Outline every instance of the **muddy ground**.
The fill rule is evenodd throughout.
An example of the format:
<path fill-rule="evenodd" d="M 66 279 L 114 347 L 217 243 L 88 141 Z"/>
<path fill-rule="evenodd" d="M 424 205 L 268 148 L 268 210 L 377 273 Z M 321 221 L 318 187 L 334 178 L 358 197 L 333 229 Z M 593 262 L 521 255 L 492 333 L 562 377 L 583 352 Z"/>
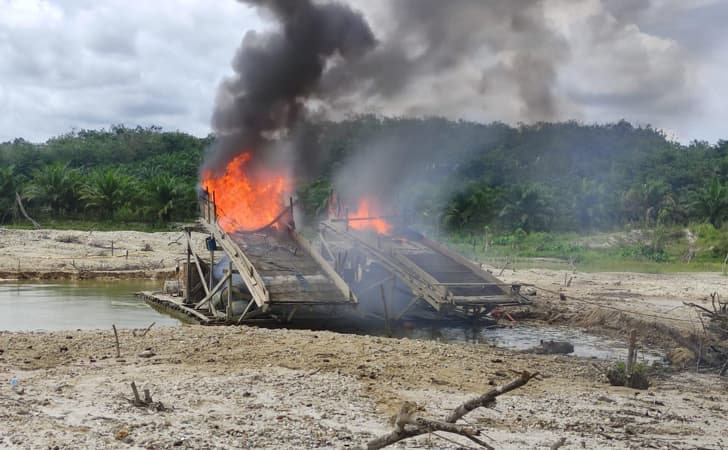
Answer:
<path fill-rule="evenodd" d="M 604 373 L 607 362 L 570 356 L 533 355 L 474 343 L 450 343 L 337 334 L 332 332 L 232 327 L 183 326 L 164 329 L 152 328 L 143 338 L 139 330 L 120 330 L 121 358 L 117 358 L 112 330 L 41 333 L 0 333 L 0 448 L 196 448 L 352 448 L 390 430 L 388 419 L 405 399 L 426 407 L 422 414 L 436 419 L 468 398 L 511 380 L 519 370 L 538 371 L 541 375 L 526 386 L 500 398 L 495 407 L 470 413 L 465 420 L 485 432 L 497 449 L 548 448 L 564 436 L 567 448 L 728 448 L 728 381 L 704 371 L 666 369 L 655 375 L 647 392 L 608 386 Z M 725 279 L 718 274 L 652 275 L 615 273 L 591 274 L 544 270 L 504 271 L 502 279 L 535 286 L 534 305 L 521 313 L 534 323 L 550 322 L 621 336 L 638 322 L 641 346 L 677 347 L 663 329 L 689 334 L 699 326 L 697 315 L 681 301 L 705 302 L 710 292 L 723 290 Z M 93 252 L 111 251 L 100 246 L 112 236 L 117 244 L 137 252 L 148 242 L 154 251 L 138 260 L 141 266 L 161 259 L 169 271 L 184 254 L 184 248 L 173 243 L 182 233 L 148 234 L 122 233 L 112 234 L 38 231 L 18 233 L 0 229 L 0 269 L 11 274 L 20 254 L 34 255 L 31 266 L 44 273 L 80 273 L 57 265 L 70 259 L 90 272 L 96 258 L 105 258 L 99 273 L 114 272 L 116 260 Z M 399 448 L 468 448 L 469 442 L 456 437 L 431 435 L 399 444 Z M 131 404 L 131 381 L 149 392 L 164 408 L 139 408 Z M 124 273 L 128 262 L 117 265 Z"/>

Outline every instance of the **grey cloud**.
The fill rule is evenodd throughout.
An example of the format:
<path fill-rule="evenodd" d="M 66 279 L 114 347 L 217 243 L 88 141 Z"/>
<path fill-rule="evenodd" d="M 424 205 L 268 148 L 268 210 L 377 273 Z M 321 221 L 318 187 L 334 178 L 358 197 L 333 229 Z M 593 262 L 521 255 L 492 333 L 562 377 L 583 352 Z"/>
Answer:
<path fill-rule="evenodd" d="M 422 82 L 426 78 L 447 77 L 461 88 L 464 84 L 472 91 L 470 102 L 482 101 L 483 89 L 500 88 L 486 81 L 496 73 L 515 87 L 514 93 L 521 100 L 520 120 L 545 120 L 558 118 L 560 106 L 554 90 L 559 66 L 569 59 L 569 47 L 554 30 L 547 26 L 544 16 L 545 1 L 536 0 L 498 0 L 486 2 L 478 0 L 458 0 L 446 2 L 435 0 L 400 0 L 385 4 L 390 22 L 376 49 L 352 65 L 341 65 L 330 71 L 323 80 L 327 95 L 340 107 L 354 108 L 374 96 L 390 100 L 393 95 L 404 104 L 411 103 L 411 99 L 405 98 L 408 85 Z M 429 99 L 431 113 L 436 113 L 440 98 L 434 91 Z M 428 107 L 420 101 L 410 105 L 411 109 L 424 110 Z M 472 76 L 473 65 L 483 74 L 477 77 Z M 353 90 L 361 95 L 350 95 Z M 442 96 L 450 95 L 443 91 Z"/>
<path fill-rule="evenodd" d="M 614 118 L 621 116 L 644 121 L 659 121 L 671 116 L 680 117 L 696 108 L 698 95 L 694 81 L 694 70 L 695 62 L 688 51 L 674 42 L 662 41 L 641 31 L 625 18 L 616 21 L 605 15 L 594 15 L 583 23 L 584 30 L 591 30 L 591 34 L 584 34 L 585 38 L 578 50 L 584 61 L 576 70 L 580 81 L 567 88 L 566 93 L 572 101 L 584 108 L 598 109 Z"/>
<path fill-rule="evenodd" d="M 723 132 L 720 108 L 705 112 L 705 97 L 722 98 L 727 92 L 721 81 L 726 70 L 728 3 L 721 0 L 604 0 L 585 2 L 570 0 L 348 0 L 352 8 L 362 10 L 377 44 L 362 56 L 338 64 L 331 57 L 311 96 L 332 118 L 363 111 L 391 114 L 442 115 L 455 119 L 518 121 L 577 119 L 595 122 L 623 118 L 675 129 L 681 136 L 718 138 Z M 76 0 L 9 2 L 13 6 L 44 7 L 17 21 L 4 2 L 0 25 L 0 141 L 22 136 L 37 141 L 73 128 L 154 120 L 160 125 L 204 135 L 210 131 L 210 116 L 220 80 L 231 72 L 230 61 L 245 32 L 251 29 L 274 29 L 269 12 L 264 23 L 242 4 L 229 0 L 211 3 L 203 0 L 139 2 Z M 551 20 L 553 13 L 566 16 L 564 27 Z"/>
<path fill-rule="evenodd" d="M 259 25 L 249 9 L 232 1 L 213 6 L 203 0 L 180 2 L 172 0 L 149 2 L 58 0 L 51 3 L 41 0 L 37 2 L 14 2 L 19 10 L 0 17 L 0 82 L 5 93 L 0 118 L 0 141 L 21 137 L 32 140 L 41 140 L 74 128 L 99 127 L 117 123 L 149 125 L 153 124 L 203 135 L 210 133 L 209 122 L 216 86 L 227 71 L 230 56 L 242 30 Z"/>

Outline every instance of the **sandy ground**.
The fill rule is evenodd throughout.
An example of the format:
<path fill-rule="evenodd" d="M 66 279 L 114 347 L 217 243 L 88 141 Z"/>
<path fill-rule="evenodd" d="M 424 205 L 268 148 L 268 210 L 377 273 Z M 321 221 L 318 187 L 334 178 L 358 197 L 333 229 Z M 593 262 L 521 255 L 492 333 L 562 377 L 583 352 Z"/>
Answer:
<path fill-rule="evenodd" d="M 677 328 L 686 332 L 694 332 L 702 330 L 702 324 L 696 309 L 685 305 L 684 302 L 692 302 L 711 309 L 711 294 L 716 292 L 723 295 L 728 295 L 728 278 L 718 273 L 690 273 L 656 274 L 604 272 L 598 273 L 588 273 L 560 270 L 529 269 L 531 270 L 507 270 L 499 277 L 507 283 L 525 283 L 524 292 L 535 288 L 539 299 L 544 300 L 547 305 L 556 309 L 580 312 L 593 308 L 599 308 L 608 311 L 625 311 L 648 322 L 653 321 Z M 561 299 L 560 294 L 564 294 L 565 300 Z M 501 272 L 493 269 L 495 273 Z"/>
<path fill-rule="evenodd" d="M 71 278 L 156 278 L 173 273 L 178 264 L 186 259 L 184 232 L 171 232 L 149 233 L 126 231 L 107 232 L 85 231 L 33 230 L 12 230 L 0 228 L 0 278 L 56 279 Z M 193 232 L 193 243 L 200 252 L 203 248 L 204 236 Z M 112 256 L 112 242 L 114 248 Z"/>
<path fill-rule="evenodd" d="M 656 378 L 647 392 L 614 387 L 605 383 L 604 362 L 567 356 L 532 355 L 480 344 L 439 342 L 346 335 L 329 332 L 228 327 L 185 326 L 151 330 L 144 338 L 130 330 L 120 330 L 121 358 L 116 358 L 112 330 L 48 333 L 0 333 L 0 448 L 108 448 L 151 449 L 174 448 L 353 448 L 390 429 L 388 419 L 405 399 L 425 406 L 424 415 L 437 419 L 466 399 L 510 380 L 518 370 L 537 371 L 542 375 L 523 388 L 500 398 L 495 407 L 474 412 L 465 419 L 492 438 L 494 447 L 507 449 L 548 448 L 561 437 L 568 439 L 564 448 L 728 448 L 728 381 L 712 374 L 670 370 Z M 689 332 L 699 325 L 698 317 L 681 303 L 685 300 L 705 303 L 710 292 L 722 292 L 727 280 L 718 274 L 681 274 L 659 275 L 615 273 L 593 274 L 543 270 L 505 271 L 501 279 L 537 286 L 534 310 L 552 322 L 589 328 L 579 320 L 596 312 L 629 311 L 645 321 Z M 182 233 L 115 233 L 0 230 L 0 277 L 16 275 L 18 259 L 25 277 L 78 277 L 91 272 L 112 276 L 150 276 L 173 268 L 184 256 Z M 433 435 L 401 443 L 398 448 L 468 448 L 469 442 L 450 436 L 457 444 Z M 138 408 L 129 403 L 131 381 L 148 390 L 166 409 Z M 115 256 L 110 255 L 111 240 L 115 240 Z M 149 357 L 138 356 L 148 349 L 155 355 Z M 603 324 L 596 324 L 591 331 L 603 331 Z M 651 334 L 648 325 L 640 333 Z"/>
<path fill-rule="evenodd" d="M 607 386 L 596 361 L 571 357 L 531 355 L 482 345 L 380 338 L 322 332 L 231 327 L 187 326 L 152 330 L 144 337 L 134 337 L 129 329 L 121 331 L 121 359 L 116 359 L 112 331 L 52 333 L 0 333 L 0 378 L 0 447 L 9 448 L 344 448 L 359 445 L 389 429 L 387 419 L 403 400 L 413 400 L 426 407 L 426 415 L 438 417 L 473 395 L 509 381 L 520 370 L 539 371 L 543 376 L 499 400 L 494 408 L 478 411 L 465 418 L 492 438 L 498 448 L 548 448 L 561 437 L 567 437 L 567 448 L 722 448 L 728 445 L 728 383 L 717 376 L 682 372 L 660 377 L 647 392 Z M 155 401 L 161 401 L 168 411 L 132 407 L 130 381 L 149 389 Z M 456 448 L 467 443 L 454 444 L 432 435 L 400 446 L 407 448 Z M 147 348 L 156 354 L 149 358 L 139 356 Z M 13 376 L 20 380 L 14 390 L 11 386 Z"/>

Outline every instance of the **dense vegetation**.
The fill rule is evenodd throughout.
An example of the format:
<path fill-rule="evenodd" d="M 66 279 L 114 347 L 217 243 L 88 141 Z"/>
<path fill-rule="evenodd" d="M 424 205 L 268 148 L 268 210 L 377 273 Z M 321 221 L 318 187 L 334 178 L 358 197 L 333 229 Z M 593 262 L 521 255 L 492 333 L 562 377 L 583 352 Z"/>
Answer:
<path fill-rule="evenodd" d="M 82 130 L 53 138 L 42 144 L 34 144 L 21 139 L 0 144 L 0 224 L 21 220 L 15 204 L 15 191 L 20 194 L 30 215 L 42 222 L 50 220 L 126 223 L 145 223 L 158 228 L 172 221 L 189 220 L 197 215 L 196 188 L 203 149 L 210 144 L 211 138 L 200 139 L 180 132 L 164 132 L 157 127 L 133 129 L 115 125 L 109 130 Z"/>
<path fill-rule="evenodd" d="M 440 119 L 404 119 L 363 116 L 340 122 L 307 123 L 297 132 L 305 144 L 317 147 L 316 176 L 299 182 L 299 196 L 307 213 L 312 216 L 326 210 L 333 175 L 352 158 L 367 150 L 383 135 L 400 146 L 410 171 L 424 174 L 398 187 L 412 220 L 457 236 L 499 236 L 511 246 L 541 232 L 594 232 L 636 228 L 665 229 L 697 223 L 714 235 L 714 255 L 722 254 L 727 246 L 716 234 L 728 217 L 728 142 L 691 142 L 688 146 L 669 141 L 660 131 L 649 127 L 635 127 L 626 122 L 602 125 L 586 125 L 573 122 L 510 126 L 501 123 L 481 124 Z M 15 205 L 15 191 L 21 195 L 30 215 L 41 221 L 63 219 L 121 223 L 145 223 L 160 228 L 171 222 L 195 218 L 199 163 L 214 137 L 198 138 L 179 132 L 166 132 L 158 128 L 113 126 L 110 130 L 79 130 L 36 144 L 20 139 L 0 144 L 0 223 L 6 224 L 23 221 Z"/>

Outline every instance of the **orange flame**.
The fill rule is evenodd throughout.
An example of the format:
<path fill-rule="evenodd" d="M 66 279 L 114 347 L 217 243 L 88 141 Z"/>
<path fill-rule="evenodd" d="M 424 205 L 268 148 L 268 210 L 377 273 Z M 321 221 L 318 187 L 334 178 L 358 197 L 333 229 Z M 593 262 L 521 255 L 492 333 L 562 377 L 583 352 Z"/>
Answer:
<path fill-rule="evenodd" d="M 253 174 L 248 166 L 252 157 L 251 153 L 246 152 L 237 156 L 227 164 L 224 174 L 218 175 L 210 171 L 203 172 L 202 185 L 212 196 L 214 192 L 219 225 L 227 232 L 258 229 L 267 225 L 277 217 L 286 207 L 285 194 L 291 191 L 289 181 L 282 171 L 278 172 L 265 169 L 256 169 Z"/>
<path fill-rule="evenodd" d="M 380 217 L 381 213 L 375 201 L 370 198 L 363 198 L 360 202 L 357 211 L 349 213 L 348 218 L 351 219 L 367 219 L 365 220 L 353 220 L 348 223 L 351 228 L 363 230 L 366 229 L 374 229 L 380 234 L 389 234 L 393 226 Z"/>

